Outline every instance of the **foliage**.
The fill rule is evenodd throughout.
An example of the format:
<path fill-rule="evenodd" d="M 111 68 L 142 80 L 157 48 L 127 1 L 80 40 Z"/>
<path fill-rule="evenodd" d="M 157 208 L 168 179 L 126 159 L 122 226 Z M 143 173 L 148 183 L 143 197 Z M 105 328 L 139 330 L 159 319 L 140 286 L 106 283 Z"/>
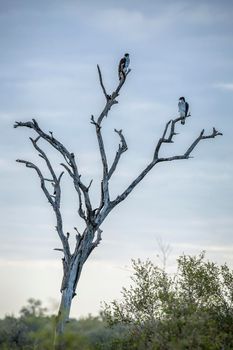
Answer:
<path fill-rule="evenodd" d="M 178 269 L 175 276 L 171 276 L 163 270 L 161 270 L 150 261 L 143 262 L 139 260 L 133 262 L 133 269 L 132 284 L 129 289 L 123 288 L 122 295 L 122 301 L 113 301 L 110 305 L 105 304 L 104 315 L 110 327 L 120 323 L 128 328 L 128 336 L 121 339 L 116 339 L 112 349 L 162 350 L 189 349 L 223 350 L 233 349 L 233 273 L 227 265 L 219 266 L 212 262 L 205 261 L 205 254 L 201 252 L 200 256 L 182 256 L 178 258 Z"/>
<path fill-rule="evenodd" d="M 29 299 L 28 304 L 21 309 L 20 313 L 20 317 L 8 316 L 1 320 L 0 321 L 0 350 L 51 350 L 53 347 L 53 336 L 55 324 L 55 316 L 46 316 L 47 310 L 42 306 L 41 301 L 33 299 Z M 75 319 L 71 319 L 66 328 L 64 339 L 64 348 L 68 350 L 97 350 L 102 349 L 102 344 L 110 344 L 112 339 L 119 335 L 118 327 L 114 330 L 107 328 L 105 322 L 99 317 L 94 317 L 90 315 L 88 317 L 77 320 Z"/>
<path fill-rule="evenodd" d="M 219 266 L 214 263 L 205 260 L 205 256 L 202 252 L 199 256 L 182 256 L 178 258 L 178 267 L 176 275 L 170 275 L 156 266 L 150 261 L 133 260 L 133 268 L 132 285 L 127 289 L 123 287 L 122 296 L 122 302 L 114 301 L 109 305 L 105 304 L 104 310 L 99 317 L 90 316 L 77 320 L 72 318 L 66 328 L 63 347 L 67 350 L 202 350 L 233 350 L 233 273 L 227 265 Z M 19 317 L 7 316 L 0 321 L 0 350 L 51 350 L 53 346 L 53 334 L 55 323 L 55 316 L 47 316 L 47 311 L 38 300 L 29 299 L 28 304 L 21 309 Z"/>

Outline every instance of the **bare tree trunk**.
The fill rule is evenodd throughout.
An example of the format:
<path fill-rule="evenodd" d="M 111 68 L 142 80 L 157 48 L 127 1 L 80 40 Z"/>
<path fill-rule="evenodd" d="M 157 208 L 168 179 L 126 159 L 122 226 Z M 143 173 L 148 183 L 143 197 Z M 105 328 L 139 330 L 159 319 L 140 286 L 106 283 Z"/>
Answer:
<path fill-rule="evenodd" d="M 61 294 L 61 299 L 58 314 L 56 318 L 55 330 L 54 337 L 54 349 L 63 349 L 64 345 L 64 341 L 63 336 L 65 328 L 66 323 L 69 322 L 69 318 L 71 305 L 73 297 L 76 295 L 75 291 L 78 281 L 80 277 L 83 265 L 83 259 L 81 255 L 78 255 L 71 260 L 70 265 L 67 270 L 69 271 L 64 271 L 63 280 L 61 290 L 62 296 Z M 63 264 L 64 266 L 64 261 Z"/>
<path fill-rule="evenodd" d="M 71 305 L 73 297 L 77 294 L 75 292 L 82 270 L 84 264 L 94 247 L 93 245 L 94 231 L 91 226 L 85 230 L 82 236 L 77 235 L 76 238 L 77 242 L 76 249 L 70 259 L 68 265 L 63 257 L 63 278 L 61 288 L 61 299 L 58 314 L 56 320 L 55 330 L 54 337 L 54 348 L 57 350 L 63 349 L 65 345 L 64 342 L 64 332 L 66 323 L 69 322 L 69 318 Z"/>
<path fill-rule="evenodd" d="M 63 336 L 66 322 L 68 322 L 70 311 L 72 300 L 73 288 L 67 288 L 62 292 L 62 296 L 58 314 L 56 318 L 55 332 L 54 337 L 54 349 L 64 349 L 64 345 L 65 347 Z"/>

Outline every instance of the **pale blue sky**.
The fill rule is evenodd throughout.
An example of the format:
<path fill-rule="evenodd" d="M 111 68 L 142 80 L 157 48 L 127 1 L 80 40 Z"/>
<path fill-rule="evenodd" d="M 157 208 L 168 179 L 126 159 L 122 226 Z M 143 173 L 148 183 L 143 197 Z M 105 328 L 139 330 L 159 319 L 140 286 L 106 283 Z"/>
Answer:
<path fill-rule="evenodd" d="M 15 159 L 22 158 L 37 161 L 37 157 L 28 140 L 30 130 L 12 129 L 15 120 L 30 120 L 34 116 L 45 130 L 53 130 L 55 135 L 71 150 L 77 154 L 82 175 L 87 182 L 94 178 L 92 194 L 93 201 L 98 201 L 101 166 L 93 126 L 89 123 L 91 114 L 98 115 L 104 102 L 97 80 L 96 63 L 101 66 L 107 89 L 111 91 L 117 84 L 117 65 L 121 55 L 128 51 L 131 56 L 131 72 L 119 98 L 119 102 L 105 121 L 103 132 L 109 152 L 112 158 L 119 143 L 113 129 L 122 127 L 130 149 L 124 155 L 112 183 L 112 196 L 119 194 L 150 161 L 156 141 L 160 136 L 166 121 L 177 114 L 177 99 L 184 94 L 189 102 L 192 116 L 184 127 L 179 125 L 175 144 L 166 146 L 165 154 L 176 154 L 186 149 L 203 128 L 210 132 L 213 125 L 225 135 L 214 140 L 202 142 L 195 150 L 193 160 L 161 164 L 150 173 L 127 200 L 111 214 L 103 225 L 103 241 L 92 255 L 83 272 L 77 298 L 72 309 L 72 315 L 77 316 L 99 311 L 100 300 L 109 300 L 118 296 L 122 285 L 127 284 L 129 273 L 125 266 L 130 264 L 130 259 L 150 257 L 156 261 L 157 236 L 173 247 L 167 267 L 172 270 L 177 256 L 182 253 L 198 253 L 205 248 L 208 257 L 220 263 L 225 261 L 233 267 L 232 166 L 233 144 L 232 131 L 233 65 L 232 61 L 233 45 L 233 1 L 84 1 L 60 0 L 52 1 L 0 0 L 0 42 L 1 46 L 0 65 L 0 121 L 1 125 L 0 154 L 1 179 L 0 186 L 0 234 L 1 240 L 0 257 L 1 290 L 0 315 L 18 311 L 29 297 L 39 298 L 51 306 L 52 302 L 58 300 L 61 274 L 60 254 L 52 250 L 60 245 L 54 229 L 55 221 L 50 207 L 40 190 L 38 179 L 33 172 L 15 163 Z M 63 209 L 67 231 L 80 224 L 76 214 L 75 199 L 67 175 L 64 179 L 64 202 Z M 59 160 L 52 151 L 51 156 L 58 168 Z"/>

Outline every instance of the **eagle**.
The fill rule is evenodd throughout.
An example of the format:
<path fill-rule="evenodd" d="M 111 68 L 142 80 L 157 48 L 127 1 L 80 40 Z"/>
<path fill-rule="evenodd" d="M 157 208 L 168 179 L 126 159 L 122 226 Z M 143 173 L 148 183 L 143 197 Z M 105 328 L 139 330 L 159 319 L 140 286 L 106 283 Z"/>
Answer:
<path fill-rule="evenodd" d="M 181 123 L 183 126 L 185 123 L 185 119 L 188 115 L 189 108 L 189 104 L 186 102 L 184 97 L 180 97 L 179 99 L 178 106 L 179 113 L 181 118 L 182 118 Z"/>
<path fill-rule="evenodd" d="M 119 80 L 124 79 L 125 79 L 126 73 L 127 73 L 130 62 L 129 53 L 125 53 L 124 57 L 121 58 L 119 63 L 118 70 Z"/>

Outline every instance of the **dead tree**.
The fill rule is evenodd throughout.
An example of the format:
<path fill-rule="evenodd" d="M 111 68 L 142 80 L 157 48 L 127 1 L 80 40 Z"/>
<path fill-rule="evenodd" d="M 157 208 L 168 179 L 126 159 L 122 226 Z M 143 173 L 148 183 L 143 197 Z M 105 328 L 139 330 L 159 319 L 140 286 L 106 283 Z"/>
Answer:
<path fill-rule="evenodd" d="M 48 133 L 41 129 L 39 125 L 35 119 L 25 122 L 15 122 L 14 127 L 25 127 L 33 129 L 36 135 L 36 138 L 30 138 L 32 145 L 43 159 L 50 173 L 50 178 L 45 178 L 39 167 L 33 163 L 26 160 L 17 159 L 17 162 L 22 163 L 27 167 L 35 170 L 39 178 L 42 190 L 52 207 L 56 217 L 56 229 L 62 244 L 62 249 L 59 249 L 64 255 L 62 259 L 63 267 L 63 276 L 61 288 L 61 301 L 59 311 L 57 318 L 56 334 L 61 335 L 64 331 L 64 327 L 69 318 L 71 303 L 73 298 L 76 294 L 76 289 L 84 264 L 93 250 L 97 247 L 101 240 L 101 225 L 110 212 L 119 204 L 126 199 L 129 195 L 155 165 L 164 162 L 179 160 L 189 159 L 192 152 L 201 140 L 211 139 L 222 134 L 214 128 L 211 134 L 205 135 L 203 129 L 199 135 L 185 151 L 183 154 L 166 157 L 160 157 L 160 149 L 166 143 L 173 143 L 176 132 L 176 125 L 182 118 L 178 117 L 167 122 L 161 137 L 156 144 L 152 158 L 148 165 L 144 169 L 132 182 L 124 191 L 115 198 L 110 198 L 109 186 L 111 178 L 115 171 L 124 152 L 127 151 L 127 144 L 124 136 L 122 130 L 115 130 L 119 137 L 120 143 L 113 162 L 109 164 L 101 131 L 104 119 L 108 114 L 113 105 L 118 103 L 117 99 L 121 89 L 127 79 L 128 73 L 119 83 L 115 91 L 114 90 L 110 96 L 106 91 L 102 78 L 101 70 L 97 64 L 100 85 L 106 101 L 102 112 L 96 119 L 92 115 L 91 122 L 95 128 L 98 146 L 102 162 L 102 167 L 101 196 L 98 208 L 93 208 L 90 197 L 90 189 L 91 183 L 88 185 L 83 182 L 81 175 L 74 153 L 70 152 L 59 140 L 55 138 L 52 132 Z M 77 230 L 76 238 L 76 244 L 73 252 L 71 252 L 69 241 L 69 235 L 65 234 L 60 206 L 61 200 L 61 181 L 63 172 L 57 175 L 46 153 L 41 147 L 41 141 L 44 141 L 52 146 L 62 156 L 65 161 L 61 164 L 72 180 L 74 188 L 77 194 L 79 202 L 78 214 L 85 224 L 85 230 L 80 234 Z M 54 192 L 52 195 L 48 188 L 49 183 L 54 184 Z"/>

